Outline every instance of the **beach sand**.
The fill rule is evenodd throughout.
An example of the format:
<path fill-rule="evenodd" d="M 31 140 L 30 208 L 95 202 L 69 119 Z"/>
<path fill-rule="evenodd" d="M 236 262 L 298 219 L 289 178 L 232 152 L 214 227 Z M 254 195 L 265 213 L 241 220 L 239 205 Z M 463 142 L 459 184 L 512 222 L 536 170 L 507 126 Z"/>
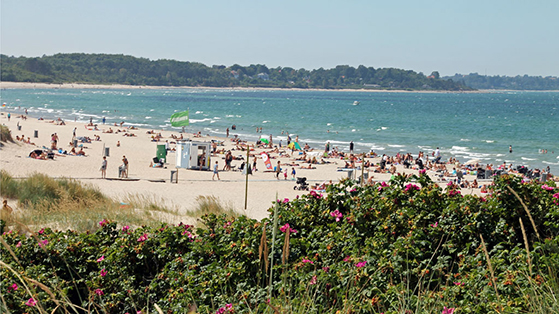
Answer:
<path fill-rule="evenodd" d="M 89 130 L 84 124 L 65 121 L 67 125 L 58 125 L 54 122 L 45 120 L 41 121 L 34 118 L 22 119 L 12 112 L 12 117 L 9 122 L 4 111 L 0 117 L 0 123 L 9 127 L 15 140 L 16 135 L 29 137 L 35 145 L 27 144 L 21 142 L 5 144 L 0 151 L 0 168 L 16 178 L 22 178 L 36 172 L 43 173 L 56 178 L 64 177 L 73 178 L 85 183 L 98 187 L 102 193 L 118 201 L 124 201 L 129 194 L 139 194 L 161 200 L 165 206 L 177 208 L 182 213 L 196 209 L 198 196 L 215 196 L 224 206 L 233 208 L 239 213 L 259 220 L 268 216 L 267 209 L 271 207 L 275 199 L 292 199 L 308 191 L 293 190 L 297 183 L 291 179 L 291 166 L 285 167 L 286 163 L 300 163 L 292 157 L 281 157 L 276 153 L 269 154 L 274 167 L 280 159 L 283 169 L 288 171 L 288 177 L 286 181 L 282 173 L 278 181 L 273 172 L 264 172 L 265 166 L 259 154 L 270 149 L 256 149 L 253 153 L 258 156 L 257 171 L 249 177 L 247 206 L 245 211 L 245 176 L 238 171 L 221 171 L 225 164 L 223 153 L 211 157 L 211 166 L 218 160 L 220 180 L 212 180 L 213 172 L 179 169 L 178 184 L 170 183 L 170 172 L 175 169 L 175 153 L 171 152 L 167 157 L 166 169 L 150 167 L 150 163 L 156 155 L 157 145 L 165 144 L 165 140 L 174 141 L 169 135 L 180 133 L 160 130 L 154 130 L 164 136 L 161 142 L 153 142 L 146 129 L 129 130 L 137 137 L 124 136 L 125 132 L 110 133 L 102 133 L 112 127 L 113 131 L 126 129 L 126 124 L 122 127 L 111 125 L 98 125 L 99 131 Z M 86 156 L 56 156 L 54 160 L 36 160 L 28 157 L 32 150 L 44 147 L 50 147 L 51 134 L 57 133 L 59 140 L 58 146 L 70 152 L 74 126 L 78 137 L 85 136 L 92 138 L 96 135 L 100 135 L 100 141 L 83 144 Z M 348 173 L 337 169 L 345 164 L 344 160 L 328 158 L 329 164 L 312 165 L 317 169 L 302 169 L 295 167 L 298 177 L 306 177 L 310 184 L 314 184 L 332 181 L 336 183 L 341 179 L 348 177 Z M 218 149 L 232 150 L 233 156 L 246 158 L 246 151 L 235 150 L 235 143 L 229 139 L 205 136 L 198 138 L 189 133 L 183 133 L 184 138 L 196 141 L 221 140 L 225 146 L 218 146 Z M 118 168 L 122 163 L 123 155 L 129 160 L 129 178 L 136 181 L 123 181 L 118 179 Z M 100 169 L 105 147 L 109 148 L 107 179 L 102 179 Z M 375 181 L 388 181 L 391 175 L 370 172 Z M 397 166 L 399 172 L 409 174 L 418 172 Z M 462 194 L 479 194 L 479 190 L 463 189 Z M 242 161 L 234 160 L 232 164 L 238 168 Z M 322 151 L 324 147 L 315 147 L 315 151 Z M 465 176 L 469 181 L 473 180 L 473 176 Z M 38 131 L 38 137 L 34 138 L 34 131 Z M 370 160 L 378 163 L 379 157 Z M 357 175 L 361 175 L 361 170 L 356 170 Z M 21 130 L 16 130 L 19 123 Z M 117 148 L 117 141 L 122 144 Z M 253 156 L 249 160 L 252 165 Z"/>

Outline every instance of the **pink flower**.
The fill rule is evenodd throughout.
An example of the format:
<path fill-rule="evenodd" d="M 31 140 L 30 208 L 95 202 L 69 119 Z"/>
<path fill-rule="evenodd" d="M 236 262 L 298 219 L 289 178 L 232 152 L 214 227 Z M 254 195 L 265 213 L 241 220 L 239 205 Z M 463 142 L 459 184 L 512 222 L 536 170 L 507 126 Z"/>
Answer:
<path fill-rule="evenodd" d="M 333 217 L 335 217 L 336 222 L 339 222 L 343 216 L 341 212 L 338 211 L 340 210 L 336 210 L 332 212 L 329 214 Z"/>
<path fill-rule="evenodd" d="M 38 233 L 39 234 L 43 234 L 44 232 L 44 228 L 43 228 L 39 230 Z"/>
<path fill-rule="evenodd" d="M 464 286 L 464 283 L 462 282 L 454 282 L 455 285 L 460 286 Z"/>
<path fill-rule="evenodd" d="M 123 226 L 122 229 L 123 232 L 127 232 L 128 231 L 130 227 L 126 225 L 127 226 Z"/>
<path fill-rule="evenodd" d="M 557 194 L 553 194 L 554 199 L 555 198 L 558 198 L 559 200 L 559 193 L 555 193 Z"/>
<path fill-rule="evenodd" d="M 420 188 L 416 185 L 412 184 L 408 184 L 407 186 L 406 184 L 405 190 L 406 192 L 410 190 L 420 190 Z"/>
<path fill-rule="evenodd" d="M 137 242 L 143 242 L 147 240 L 148 236 L 147 234 L 143 234 L 140 238 L 137 239 Z"/>
<path fill-rule="evenodd" d="M 31 298 L 24 304 L 31 307 L 34 307 L 36 305 L 36 301 L 32 298 Z"/>
<path fill-rule="evenodd" d="M 329 272 L 329 267 L 322 267 L 322 270 L 327 273 Z"/>
<path fill-rule="evenodd" d="M 346 262 L 350 261 L 352 259 L 350 258 L 352 257 L 348 256 L 344 258 L 343 261 Z"/>
<path fill-rule="evenodd" d="M 284 198 L 283 203 L 288 203 L 289 201 L 289 199 L 288 198 Z"/>
<path fill-rule="evenodd" d="M 98 260 L 97 258 L 97 262 L 100 262 L 104 260 L 105 258 L 103 254 Z"/>
<path fill-rule="evenodd" d="M 355 266 L 359 268 L 363 267 L 365 266 L 367 262 L 366 261 L 362 261 L 362 262 L 357 263 Z"/>
<path fill-rule="evenodd" d="M 419 172 L 420 176 L 421 175 L 426 173 L 426 169 L 420 169 Z"/>
<path fill-rule="evenodd" d="M 109 222 L 105 219 L 103 219 L 103 220 L 99 222 L 99 225 L 102 227 Z"/>
<path fill-rule="evenodd" d="M 96 292 L 94 293 L 100 296 L 104 294 L 102 290 L 101 289 L 97 289 L 93 292 Z"/>
<path fill-rule="evenodd" d="M 442 313 L 440 314 L 453 314 L 455 309 L 456 308 L 448 308 L 444 307 Z"/>
<path fill-rule="evenodd" d="M 20 240 L 16 245 L 17 249 L 18 248 L 22 246 L 22 242 Z"/>
<path fill-rule="evenodd" d="M 431 227 L 436 228 L 438 226 L 438 222 L 435 222 L 435 224 L 430 224 Z"/>
<path fill-rule="evenodd" d="M 296 230 L 292 228 L 290 228 L 290 226 L 287 222 L 284 226 L 280 227 L 280 231 L 284 232 L 285 233 L 288 229 L 289 231 L 289 232 L 293 234 L 293 233 L 297 233 L 297 230 Z"/>
<path fill-rule="evenodd" d="M 315 285 L 317 282 L 317 277 L 315 274 L 311 279 L 309 283 L 311 285 Z"/>
<path fill-rule="evenodd" d="M 16 283 L 12 284 L 12 285 L 8 287 L 8 292 L 12 291 L 10 290 L 14 290 L 14 291 L 18 289 L 18 287 Z"/>
<path fill-rule="evenodd" d="M 543 189 L 549 191 L 553 191 L 554 189 L 554 188 L 549 186 L 546 184 L 545 184 L 540 187 Z"/>
<path fill-rule="evenodd" d="M 102 277 L 106 276 L 107 272 L 104 267 L 100 272 L 100 276 Z"/>
<path fill-rule="evenodd" d="M 39 242 L 39 246 L 41 246 L 41 247 L 48 244 L 49 243 L 48 240 L 44 239 L 46 240 L 43 240 Z"/>
<path fill-rule="evenodd" d="M 307 263 L 314 264 L 314 262 L 310 260 L 306 259 L 304 259 L 303 258 L 302 263 Z"/>

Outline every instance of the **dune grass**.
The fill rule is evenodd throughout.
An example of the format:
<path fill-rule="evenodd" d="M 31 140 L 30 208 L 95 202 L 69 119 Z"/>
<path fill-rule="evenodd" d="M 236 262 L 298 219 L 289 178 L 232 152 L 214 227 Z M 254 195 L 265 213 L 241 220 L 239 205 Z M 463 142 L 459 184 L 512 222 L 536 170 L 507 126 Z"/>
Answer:
<path fill-rule="evenodd" d="M 156 226 L 161 220 L 159 213 L 176 214 L 176 210 L 164 208 L 158 200 L 137 196 L 129 196 L 126 206 L 102 194 L 97 188 L 68 178 L 54 179 L 42 174 L 36 173 L 24 179 L 15 179 L 3 169 L 0 173 L 0 192 L 3 197 L 17 200 L 21 209 L 13 214 L 6 227 L 29 226 L 51 227 L 57 229 L 72 229 L 78 231 L 94 231 L 99 227 L 97 223 L 103 219 L 118 221 L 124 224 L 140 226 Z"/>
<path fill-rule="evenodd" d="M 206 196 L 200 195 L 196 197 L 197 207 L 192 211 L 187 212 L 187 215 L 191 217 L 199 217 L 206 214 L 211 214 L 220 215 L 224 214 L 230 217 L 238 217 L 239 214 L 230 203 L 223 204 L 218 198 L 212 195 Z"/>
<path fill-rule="evenodd" d="M 0 141 L 5 142 L 14 142 L 12 137 L 11 132 L 7 126 L 1 125 L 0 126 Z"/>
<path fill-rule="evenodd" d="M 71 229 L 78 231 L 93 231 L 99 228 L 98 222 L 104 219 L 108 219 L 132 226 L 155 226 L 162 222 L 175 222 L 181 220 L 178 206 L 170 204 L 163 199 L 154 195 L 130 194 L 125 197 L 122 202 L 114 200 L 102 194 L 98 188 L 69 178 L 54 179 L 44 174 L 35 173 L 24 179 L 13 178 L 8 172 L 1 170 L 0 175 L 0 194 L 5 198 L 17 200 L 21 209 L 14 213 L 10 219 L 5 219 L 8 227 L 27 226 L 33 230 L 32 226 L 49 227 L 62 230 Z M 226 215 L 233 217 L 239 216 L 231 204 L 224 204 L 215 196 L 198 196 L 196 207 L 191 211 L 187 212 L 186 216 L 190 218 L 198 218 L 206 214 Z"/>

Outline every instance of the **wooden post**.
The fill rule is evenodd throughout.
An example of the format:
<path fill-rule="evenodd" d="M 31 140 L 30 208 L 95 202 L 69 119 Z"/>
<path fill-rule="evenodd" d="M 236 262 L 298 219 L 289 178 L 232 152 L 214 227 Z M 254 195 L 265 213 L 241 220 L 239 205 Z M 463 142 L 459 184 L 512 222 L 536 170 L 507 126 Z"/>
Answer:
<path fill-rule="evenodd" d="M 247 143 L 247 159 L 245 167 L 246 171 L 246 177 L 245 196 L 245 203 L 244 207 L 245 211 L 247 210 L 248 192 L 248 179 L 250 163 L 249 157 L 250 149 L 248 142 Z"/>

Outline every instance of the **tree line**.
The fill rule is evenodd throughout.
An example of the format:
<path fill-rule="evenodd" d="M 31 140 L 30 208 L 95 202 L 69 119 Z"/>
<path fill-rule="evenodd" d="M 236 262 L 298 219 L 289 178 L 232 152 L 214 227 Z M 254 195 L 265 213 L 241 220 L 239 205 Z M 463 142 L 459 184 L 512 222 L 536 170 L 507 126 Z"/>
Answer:
<path fill-rule="evenodd" d="M 480 75 L 477 73 L 471 73 L 467 75 L 457 74 L 453 76 L 443 77 L 443 79 L 450 79 L 456 82 L 458 82 L 475 89 L 495 89 L 518 90 L 559 90 L 559 78 L 551 76 L 546 77 L 538 76 L 529 76 L 527 75 L 511 77 L 505 76 L 492 76 Z"/>
<path fill-rule="evenodd" d="M 472 90 L 461 82 L 441 79 L 436 71 L 427 76 L 413 71 L 393 68 L 374 68 L 361 65 L 356 68 L 348 65 L 340 65 L 330 69 L 322 68 L 311 70 L 282 67 L 270 68 L 261 64 L 243 66 L 236 64 L 229 66 L 219 65 L 209 66 L 195 62 L 185 62 L 165 59 L 157 60 L 114 54 L 96 54 L 72 53 L 38 57 L 18 57 L 1 55 L 1 80 L 18 82 L 70 83 L 111 84 L 162 86 L 252 87 L 287 88 L 364 89 L 440 90 Z"/>

